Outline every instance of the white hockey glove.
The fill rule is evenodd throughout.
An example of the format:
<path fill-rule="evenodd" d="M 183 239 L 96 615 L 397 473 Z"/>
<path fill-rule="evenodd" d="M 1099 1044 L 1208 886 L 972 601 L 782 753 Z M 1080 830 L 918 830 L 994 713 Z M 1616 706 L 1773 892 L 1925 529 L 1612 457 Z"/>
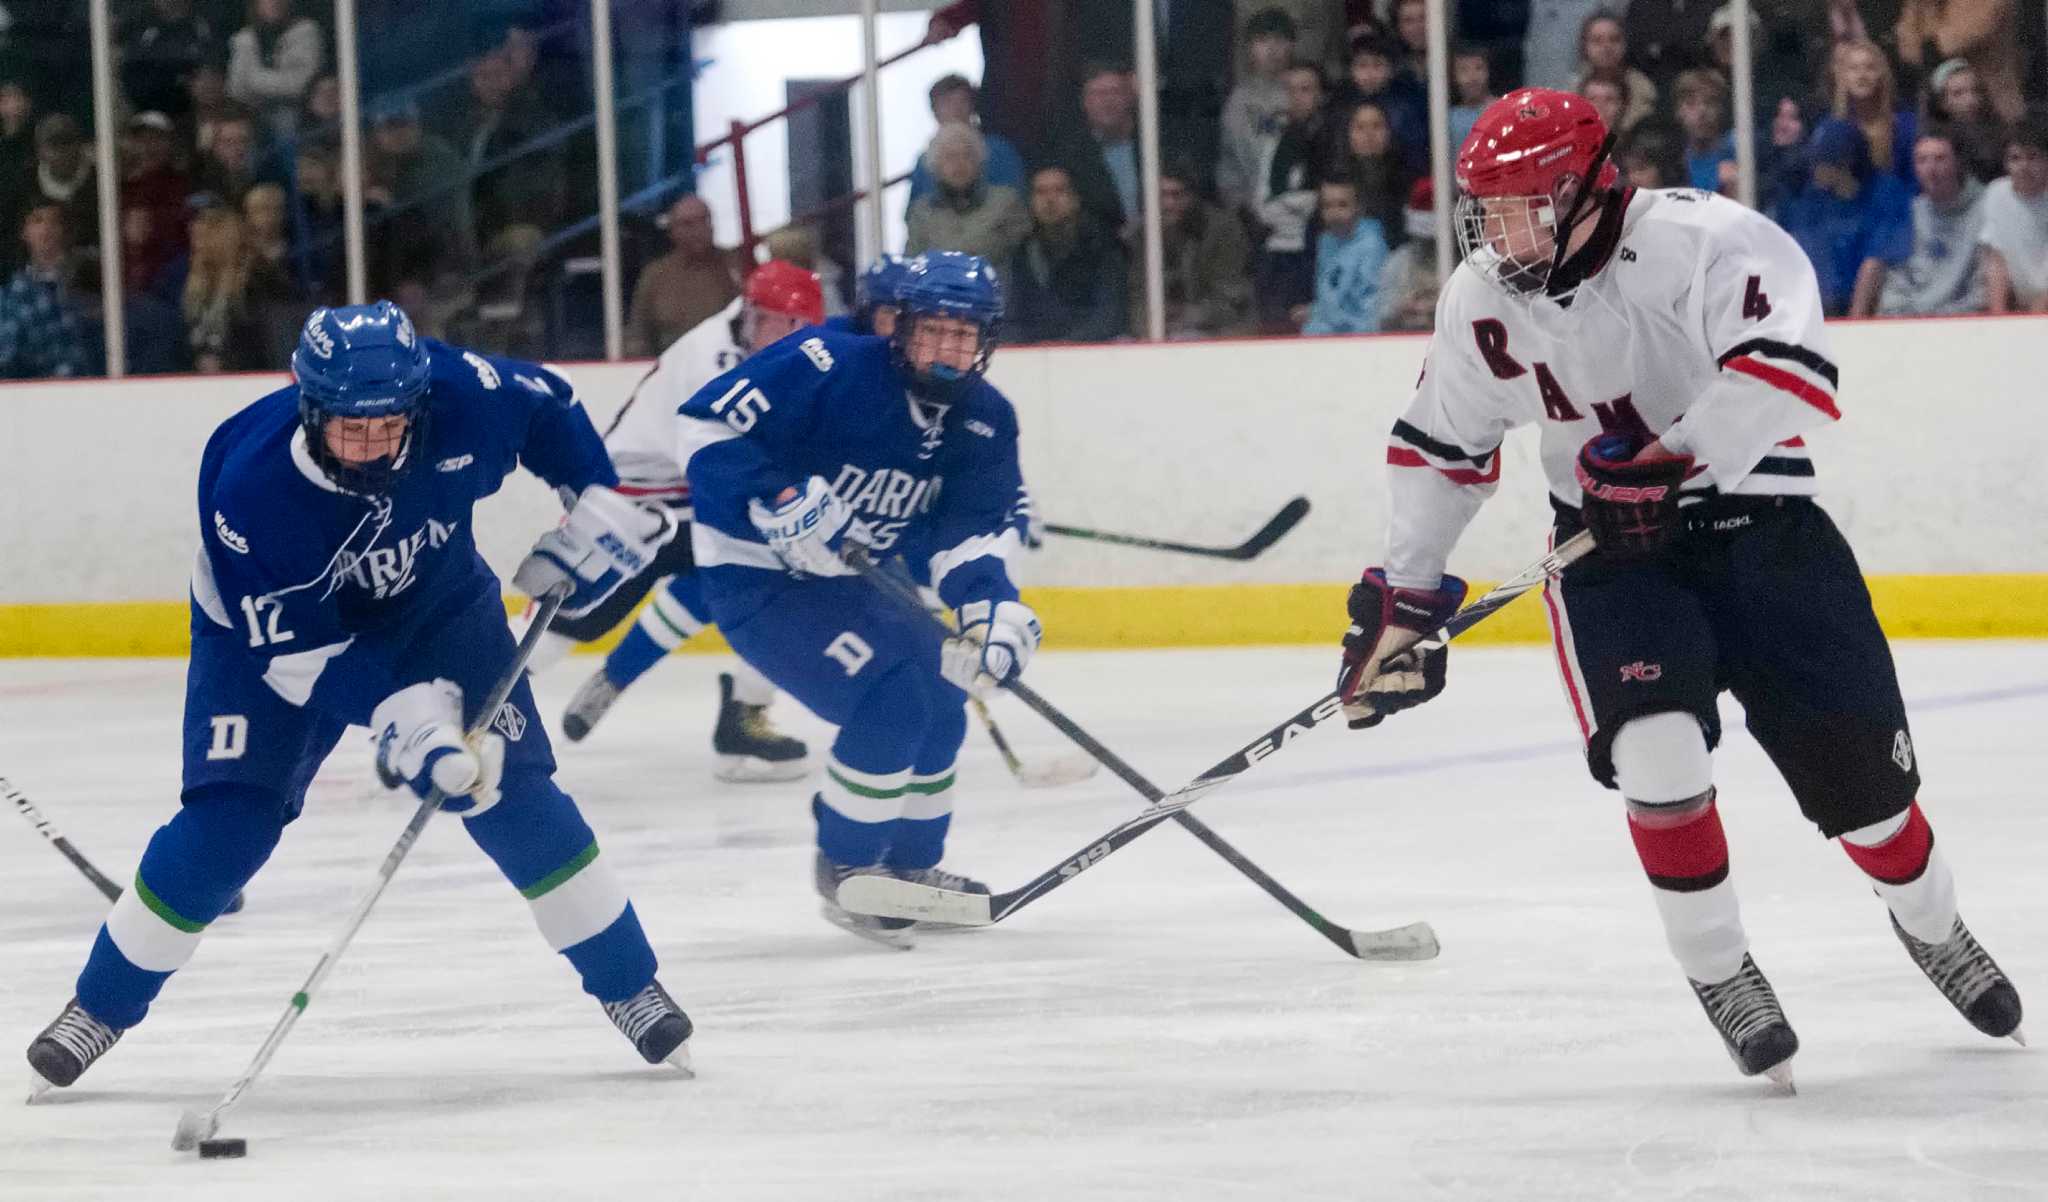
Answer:
<path fill-rule="evenodd" d="M 560 612 L 569 617 L 582 616 L 597 608 L 620 584 L 646 570 L 660 550 L 680 529 L 676 518 L 666 507 L 642 505 L 600 484 L 585 489 L 557 528 L 543 534 L 512 576 L 513 588 L 535 599 L 566 583 L 574 586 Z"/>
<path fill-rule="evenodd" d="M 423 799 L 436 787 L 446 796 L 442 809 L 471 818 L 499 802 L 504 750 L 502 737 L 488 730 L 468 741 L 462 725 L 462 689 L 449 679 L 437 679 L 404 687 L 380 703 L 371 716 L 378 774 L 388 788 L 405 784 Z"/>
<path fill-rule="evenodd" d="M 972 695 L 983 695 L 1023 672 L 1042 639 L 1042 628 L 1035 612 L 1019 601 L 978 601 L 961 606 L 958 612 L 960 632 L 943 644 L 941 652 L 941 674 L 945 679 Z"/>
<path fill-rule="evenodd" d="M 855 519 L 850 508 L 834 494 L 823 477 L 812 476 L 797 495 L 772 507 L 757 499 L 749 502 L 749 517 L 784 565 L 797 574 L 822 577 L 854 574 L 855 569 L 844 560 L 850 544 L 867 545 L 870 537 L 866 524 Z"/>

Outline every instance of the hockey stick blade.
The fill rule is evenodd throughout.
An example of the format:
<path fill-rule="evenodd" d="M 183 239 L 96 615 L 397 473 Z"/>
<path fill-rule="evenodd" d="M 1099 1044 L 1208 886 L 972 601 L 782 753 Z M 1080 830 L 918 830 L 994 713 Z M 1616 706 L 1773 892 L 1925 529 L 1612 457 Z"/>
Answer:
<path fill-rule="evenodd" d="M 850 877 L 839 884 L 836 896 L 841 907 L 856 913 L 942 922 L 963 926 L 987 926 L 994 922 L 990 895 L 968 893 L 925 886 L 888 876 L 864 875 Z"/>
<path fill-rule="evenodd" d="M 1437 958 L 1441 949 L 1433 929 L 1427 922 L 1419 922 L 1383 931 L 1349 931 L 1355 955 L 1360 959 L 1375 961 L 1423 961 Z"/>
<path fill-rule="evenodd" d="M 1029 788 L 1055 788 L 1082 782 L 1096 775 L 1099 765 L 1093 760 L 1077 754 L 1069 754 L 1038 763 L 1020 761 L 1014 770 L 1015 779 L 1023 786 Z"/>
<path fill-rule="evenodd" d="M 1228 756 L 1188 783 L 1023 885 L 988 898 L 989 923 L 996 922 L 1093 867 L 1153 827 L 1175 817 L 1216 788 L 1221 787 L 1342 711 L 1341 698 L 1331 691 Z M 1582 532 L 1555 547 L 1535 563 L 1462 609 L 1423 643 L 1448 642 L 1595 549 L 1590 532 Z M 928 895 L 945 892 L 909 882 L 894 882 L 895 887 L 877 892 L 876 899 L 901 909 L 862 911 L 890 917 L 916 917 L 907 907 L 941 904 Z M 1288 905 L 1334 942 L 1340 942 L 1331 932 L 1343 930 L 1309 911 Z M 1012 684 L 1013 690 L 1030 702 L 1034 695 L 1022 684 Z M 1188 814 L 1184 823 L 1200 837 L 1203 828 Z M 1388 957 L 1365 955 L 1353 939 L 1352 954 L 1375 959 Z M 1398 958 L 1430 958 L 1429 954 Z"/>
<path fill-rule="evenodd" d="M 1253 559 L 1268 549 L 1288 533 L 1309 513 L 1311 507 L 1308 498 L 1299 496 L 1290 501 L 1257 531 L 1240 544 L 1228 547 L 1206 546 L 1135 535 L 1048 523 L 1046 529 L 1048 533 L 1074 538 L 1153 550 L 1240 561 Z"/>

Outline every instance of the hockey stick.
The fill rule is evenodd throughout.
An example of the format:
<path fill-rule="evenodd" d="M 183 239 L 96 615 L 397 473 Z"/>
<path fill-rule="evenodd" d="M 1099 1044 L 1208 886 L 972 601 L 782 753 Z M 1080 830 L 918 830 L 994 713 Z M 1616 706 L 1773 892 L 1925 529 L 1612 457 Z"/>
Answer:
<path fill-rule="evenodd" d="M 214 1106 L 204 1112 L 190 1108 L 181 1115 L 171 1144 L 175 1150 L 188 1151 L 214 1136 L 225 1113 L 232 1108 L 264 1069 L 354 937 L 427 824 L 446 798 L 437 787 L 424 798 L 379 868 L 377 878 L 292 998 L 246 1069 Z M 567 595 L 559 589 L 542 598 L 538 614 L 518 645 L 510 666 L 488 696 L 468 734 L 472 738 L 487 729 L 519 681 L 530 658 Z"/>
<path fill-rule="evenodd" d="M 839 902 L 849 910 L 882 916 L 925 919 L 972 926 L 996 923 L 1094 866 L 1153 827 L 1169 819 L 1185 818 L 1185 808 L 1284 748 L 1295 739 L 1342 712 L 1341 698 L 1332 691 L 1228 756 L 1176 792 L 1156 800 L 1149 810 L 1111 829 L 1079 851 L 1018 888 L 991 896 L 944 890 L 887 877 L 853 877 L 839 886 Z M 1559 545 L 1539 561 L 1460 610 L 1423 644 L 1444 644 L 1594 550 L 1590 532 L 1582 532 Z M 1093 741 L 1061 717 L 1055 723 L 1093 752 Z M 1436 953 L 1432 935 L 1423 954 L 1384 958 L 1428 958 Z M 1028 687 L 1013 683 L 1012 690 L 1026 696 Z M 1119 762 L 1103 761 L 1121 776 Z M 1403 930 L 1428 930 L 1423 923 Z"/>
<path fill-rule="evenodd" d="M 1169 810 L 1149 811 L 1140 820 L 1149 825 L 1171 818 L 1348 955 L 1364 959 L 1429 959 L 1438 954 L 1436 937 L 1425 922 L 1385 931 L 1358 931 L 1331 921 L 1290 891 L 1191 814 L 1184 813 L 1186 802 Z M 1168 800 L 1157 786 L 1026 685 L 1013 677 L 1004 686 L 1157 807 Z M 911 585 L 875 565 L 865 552 L 856 551 L 851 560 L 859 571 L 886 592 L 915 607 L 943 629 L 945 625 L 927 611 Z M 849 892 L 843 882 L 837 896 L 842 906 L 860 912 L 894 915 L 894 910 L 873 910 L 862 904 L 867 895 L 859 889 Z M 984 910 L 980 921 L 961 921 L 957 925 L 987 925 L 997 919 Z M 931 890 L 949 897 L 975 897 L 987 906 L 987 895 L 951 894 L 941 890 Z"/>
<path fill-rule="evenodd" d="M 1048 533 L 1074 538 L 1149 549 L 1240 561 L 1253 559 L 1268 549 L 1303 519 L 1311 509 L 1307 497 L 1295 497 L 1250 537 L 1234 547 L 1203 546 L 1147 537 L 1048 523 L 1044 526 Z"/>
<path fill-rule="evenodd" d="M 970 705 L 1013 776 L 1020 784 L 1028 788 L 1057 787 L 1080 782 L 1094 776 L 1098 766 L 1094 760 L 1075 755 L 1067 755 L 1040 763 L 1025 763 L 1011 747 L 982 698 L 970 696 Z"/>
<path fill-rule="evenodd" d="M 17 811 L 28 821 L 79 871 L 111 902 L 117 900 L 122 889 L 101 872 L 58 831 L 53 824 L 23 793 L 4 777 L 0 777 L 0 790 L 14 806 Z"/>

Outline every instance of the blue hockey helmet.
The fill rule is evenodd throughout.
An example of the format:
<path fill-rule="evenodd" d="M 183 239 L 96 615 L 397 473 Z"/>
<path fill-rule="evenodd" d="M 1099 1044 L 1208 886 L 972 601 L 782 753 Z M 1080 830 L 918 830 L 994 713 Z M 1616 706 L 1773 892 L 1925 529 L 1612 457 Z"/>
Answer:
<path fill-rule="evenodd" d="M 901 305 L 902 291 L 912 273 L 911 261 L 900 255 L 884 254 L 866 269 L 857 280 L 855 294 L 855 318 L 861 329 L 870 333 L 876 333 L 874 318 L 876 310 L 882 307 L 897 308 Z"/>
<path fill-rule="evenodd" d="M 311 458 L 336 485 L 353 492 L 374 493 L 385 491 L 409 468 L 413 449 L 422 443 L 431 370 L 430 356 L 406 314 L 393 302 L 380 300 L 371 304 L 317 309 L 308 316 L 292 358 L 292 370 L 299 388 L 300 414 Z M 328 443 L 327 426 L 332 419 L 406 417 L 406 429 L 391 452 L 368 459 L 344 458 Z"/>
<path fill-rule="evenodd" d="M 985 373 L 998 340 L 1005 302 L 1001 285 L 994 268 L 981 257 L 960 252 L 942 251 L 925 254 L 912 261 L 909 279 L 903 290 L 893 343 L 898 364 L 923 391 L 945 400 Z M 912 359 L 911 346 L 918 325 L 935 317 L 972 323 L 977 335 L 974 357 L 965 369 L 934 362 L 919 370 Z"/>

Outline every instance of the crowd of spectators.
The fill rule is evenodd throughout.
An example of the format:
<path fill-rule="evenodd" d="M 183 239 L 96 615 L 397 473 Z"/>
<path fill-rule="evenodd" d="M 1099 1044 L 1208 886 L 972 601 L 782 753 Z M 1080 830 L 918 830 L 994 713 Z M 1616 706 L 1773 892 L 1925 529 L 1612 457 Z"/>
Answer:
<path fill-rule="evenodd" d="M 1426 94 L 1427 8 L 1423 0 L 1154 0 L 1159 69 L 1166 333 L 1172 338 L 1429 329 L 1438 285 Z M 1830 315 L 1911 315 L 2048 310 L 2048 120 L 2028 106 L 2043 97 L 2041 13 L 2008 0 L 1754 0 L 1750 21 L 1758 162 L 1755 203 L 1795 237 L 1813 261 Z M 950 76 L 930 94 L 939 129 L 917 170 L 907 250 L 967 249 L 1008 267 L 1014 317 L 1006 337 L 1019 342 L 1110 340 L 1143 332 L 1142 230 L 1148 216 L 1136 153 L 1136 75 L 1111 50 L 1132 44 L 1131 6 L 1056 0 L 1006 4 L 963 0 L 933 14 L 930 40 L 978 30 L 986 64 L 982 89 Z M 1617 137 L 1615 160 L 1632 186 L 1740 193 L 1733 119 L 1734 7 L 1683 0 L 1451 0 L 1449 139 L 1455 147 L 1491 100 L 1525 83 L 1573 90 L 1593 102 Z"/>
<path fill-rule="evenodd" d="M 1010 341 L 1108 341 L 1144 330 L 1143 232 L 1155 216 L 1163 234 L 1166 332 L 1173 338 L 1427 330 L 1439 282 L 1430 187 L 1425 0 L 1154 0 L 1163 166 L 1156 206 L 1142 185 L 1131 5 L 1090 0 L 959 0 L 932 13 L 927 39 L 977 35 L 985 62 L 980 86 L 950 74 L 928 92 L 937 129 L 910 179 L 905 250 L 968 249 L 1000 265 L 1010 290 Z M 2048 311 L 2048 123 L 2031 107 L 2043 90 L 2041 10 L 2010 0 L 1754 0 L 1750 38 L 1756 98 L 1757 203 L 1807 249 L 1833 315 Z M 131 371 L 279 368 L 305 309 L 343 296 L 343 184 L 331 14 L 320 0 L 115 0 L 121 298 Z M 366 78 L 362 176 L 370 291 L 400 300 L 426 331 L 527 354 L 544 349 L 527 277 L 543 254 L 589 253 L 557 233 L 595 208 L 594 166 L 579 140 L 556 135 L 579 88 L 572 45 L 551 54 L 538 0 L 466 6 L 410 8 L 393 0 L 365 0 L 378 15 L 364 33 L 390 42 L 364 60 L 389 78 Z M 1597 107 L 1616 134 L 1615 160 L 1631 185 L 1738 193 L 1731 95 L 1734 10 L 1698 0 L 1451 0 L 1449 139 L 1461 141 L 1487 103 L 1522 83 L 1574 89 Z M 101 371 L 101 236 L 82 16 L 0 22 L 0 377 L 81 375 Z M 628 353 L 651 354 L 736 296 L 747 256 L 714 243 L 710 209 L 686 194 L 628 233 Z M 794 229 L 769 247 L 841 280 L 848 269 Z M 433 80 L 415 70 L 427 58 L 463 65 Z"/>

